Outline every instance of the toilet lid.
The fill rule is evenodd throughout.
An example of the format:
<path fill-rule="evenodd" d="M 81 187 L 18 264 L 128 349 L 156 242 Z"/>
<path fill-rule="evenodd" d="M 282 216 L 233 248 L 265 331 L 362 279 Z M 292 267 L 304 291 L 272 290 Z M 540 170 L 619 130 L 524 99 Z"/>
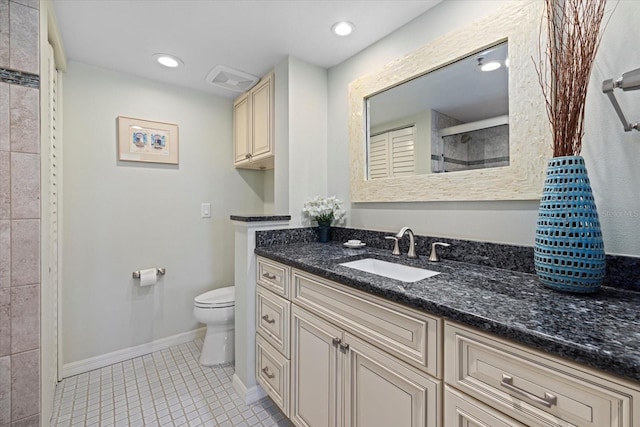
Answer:
<path fill-rule="evenodd" d="M 208 308 L 225 307 L 235 306 L 235 287 L 232 286 L 209 291 L 198 296 L 194 300 L 195 306 Z"/>

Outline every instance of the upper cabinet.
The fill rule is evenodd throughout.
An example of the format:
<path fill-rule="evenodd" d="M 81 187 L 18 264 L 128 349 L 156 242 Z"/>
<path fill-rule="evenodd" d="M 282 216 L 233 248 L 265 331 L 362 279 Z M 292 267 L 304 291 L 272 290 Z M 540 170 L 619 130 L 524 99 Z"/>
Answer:
<path fill-rule="evenodd" d="M 274 164 L 274 74 L 273 72 L 266 76 L 253 88 L 236 99 L 234 103 L 234 166 L 238 168 L 257 169 L 272 169 Z"/>

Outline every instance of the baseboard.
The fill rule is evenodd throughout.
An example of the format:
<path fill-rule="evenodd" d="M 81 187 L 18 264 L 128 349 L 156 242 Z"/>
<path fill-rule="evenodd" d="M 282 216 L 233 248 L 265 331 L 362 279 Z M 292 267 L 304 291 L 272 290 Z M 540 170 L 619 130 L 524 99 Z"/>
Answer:
<path fill-rule="evenodd" d="M 205 336 L 206 326 L 198 329 L 182 333 L 143 344 L 94 357 L 66 364 L 62 366 L 62 377 L 64 378 L 102 368 L 120 362 L 138 357 L 173 346 L 189 342 Z"/>
<path fill-rule="evenodd" d="M 257 383 L 255 386 L 248 389 L 235 373 L 232 380 L 232 384 L 236 392 L 239 396 L 245 403 L 245 404 L 249 405 L 267 396 L 263 389 Z"/>

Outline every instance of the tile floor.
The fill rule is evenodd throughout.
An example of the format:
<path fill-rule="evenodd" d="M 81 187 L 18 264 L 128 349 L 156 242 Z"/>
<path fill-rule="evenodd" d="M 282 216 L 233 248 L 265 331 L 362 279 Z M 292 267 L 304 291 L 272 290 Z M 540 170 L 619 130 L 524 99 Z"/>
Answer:
<path fill-rule="evenodd" d="M 233 365 L 221 365 L 210 368 L 200 366 L 198 361 L 202 340 L 196 340 L 137 358 L 65 379 L 56 388 L 53 416 L 51 426 L 212 426 L 246 427 L 291 426 L 289 422 L 269 398 L 265 398 L 250 406 L 245 405 L 235 392 L 232 385 Z"/>

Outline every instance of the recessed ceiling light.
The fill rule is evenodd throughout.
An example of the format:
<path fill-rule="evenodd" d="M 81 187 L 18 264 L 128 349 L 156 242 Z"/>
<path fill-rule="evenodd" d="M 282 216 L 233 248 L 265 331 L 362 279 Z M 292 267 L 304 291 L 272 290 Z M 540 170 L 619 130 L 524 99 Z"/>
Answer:
<path fill-rule="evenodd" d="M 346 36 L 352 33 L 354 26 L 352 23 L 345 21 L 335 23 L 332 27 L 332 32 L 337 35 L 340 36 Z"/>
<path fill-rule="evenodd" d="M 175 68 L 184 65 L 183 61 L 176 57 L 168 54 L 157 53 L 152 56 L 152 58 L 162 65 L 171 68 Z"/>
<path fill-rule="evenodd" d="M 501 67 L 501 66 L 500 62 L 495 61 L 491 61 L 486 63 L 481 66 L 481 70 L 486 72 L 496 70 Z"/>

